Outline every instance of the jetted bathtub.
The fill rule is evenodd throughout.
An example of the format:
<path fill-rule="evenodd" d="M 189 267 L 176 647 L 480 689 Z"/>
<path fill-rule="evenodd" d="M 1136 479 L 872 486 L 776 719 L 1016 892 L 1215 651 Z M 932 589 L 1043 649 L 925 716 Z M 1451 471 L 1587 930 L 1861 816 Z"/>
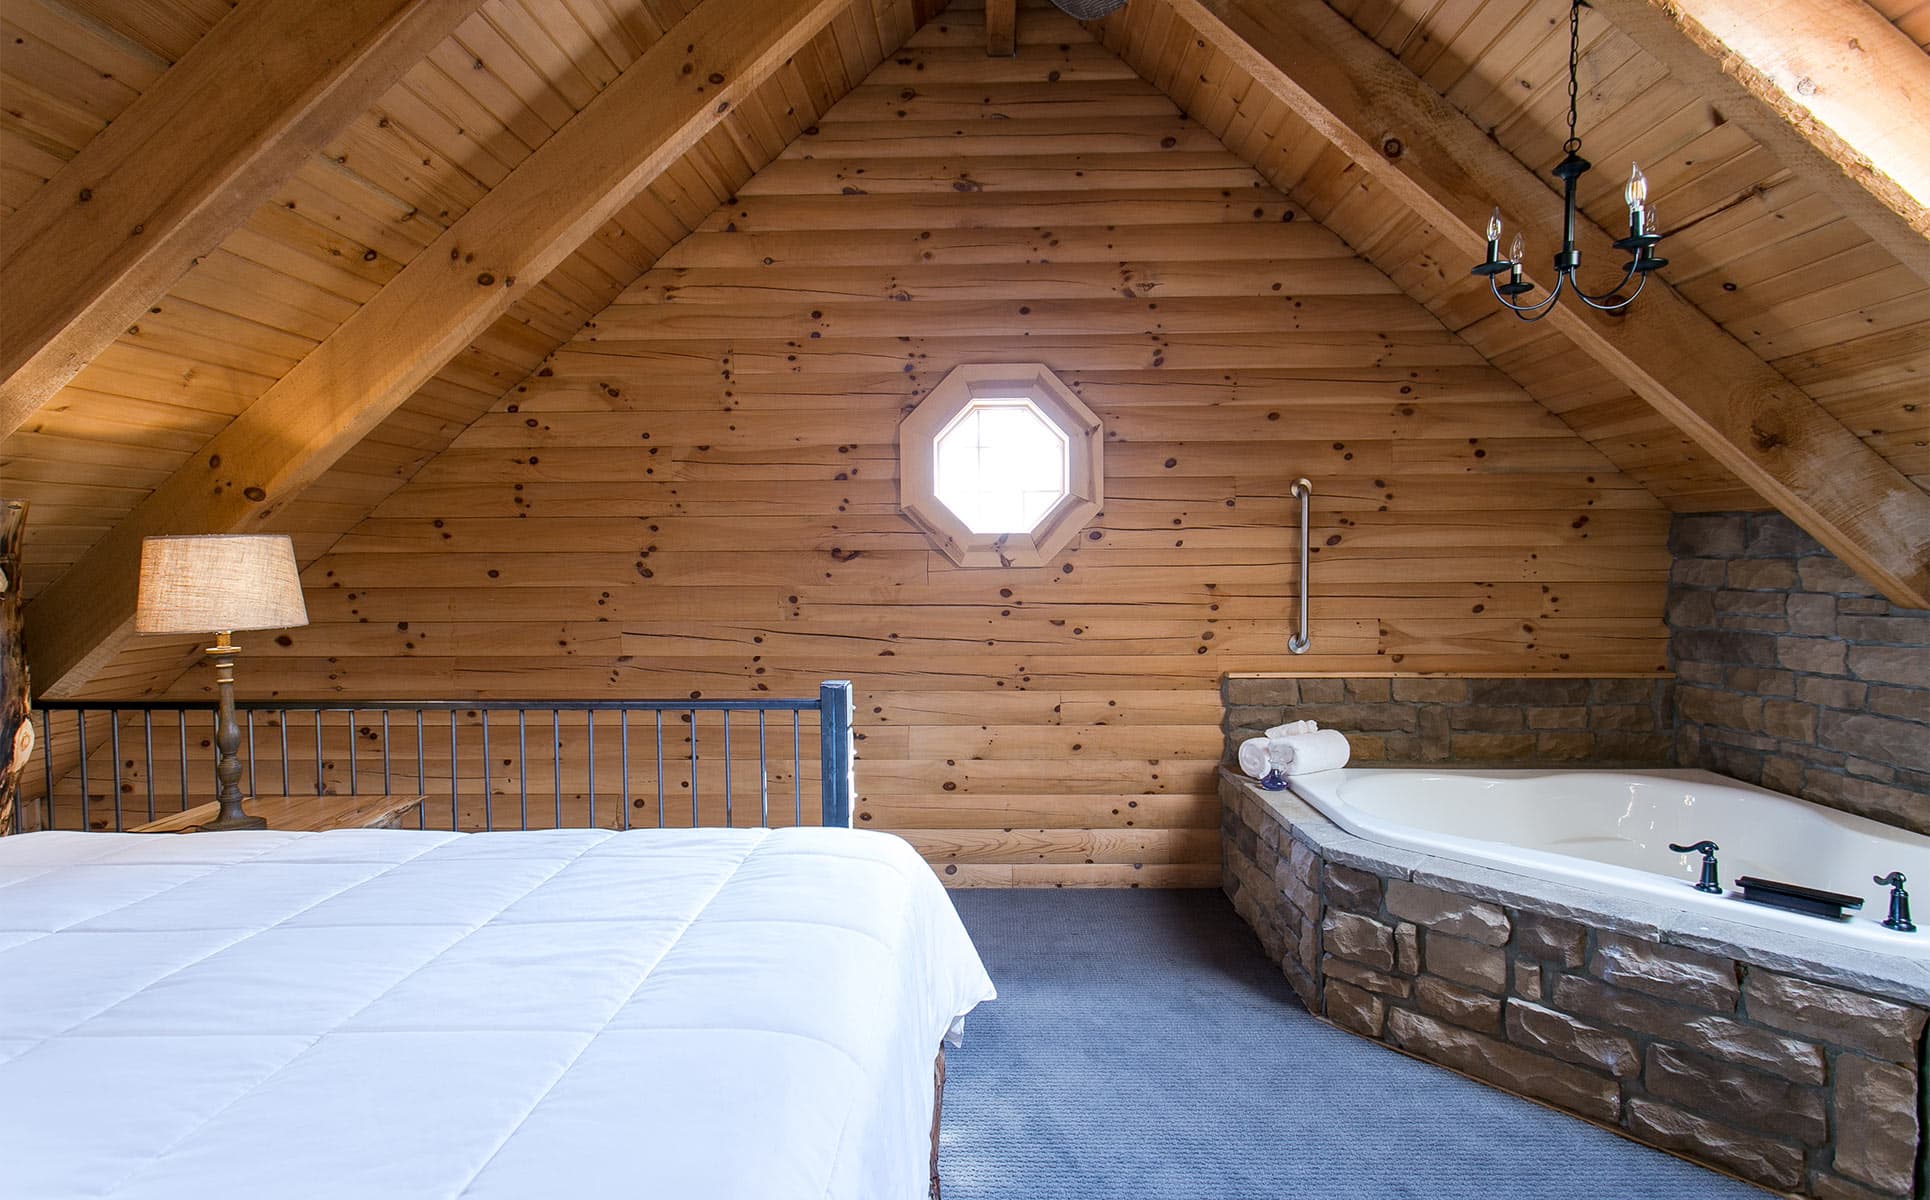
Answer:
<path fill-rule="evenodd" d="M 1715 918 L 1796 932 L 1881 953 L 1930 960 L 1930 838 L 1702 771 L 1471 771 L 1349 768 L 1293 778 L 1292 790 L 1349 833 L 1375 842 L 1485 867 L 1668 904 Z M 1670 851 L 1669 843 L 1688 844 L 1705 839 L 1718 843 L 1722 885 L 1729 889 L 1744 874 L 1864 897 L 1862 911 L 1838 922 L 1695 890 L 1702 858 Z M 1907 934 L 1883 928 L 1890 892 L 1873 878 L 1900 869 L 1915 889 L 1919 933 Z"/>

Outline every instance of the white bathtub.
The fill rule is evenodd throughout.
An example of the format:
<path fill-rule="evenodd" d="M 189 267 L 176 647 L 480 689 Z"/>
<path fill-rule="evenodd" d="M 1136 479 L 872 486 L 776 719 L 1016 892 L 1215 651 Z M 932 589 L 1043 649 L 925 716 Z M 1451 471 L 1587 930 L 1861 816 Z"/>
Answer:
<path fill-rule="evenodd" d="M 1347 832 L 1375 842 L 1463 862 L 1663 903 L 1724 920 L 1780 929 L 1887 954 L 1930 960 L 1930 838 L 1701 771 L 1471 771 L 1351 768 L 1294 778 L 1292 789 Z M 1860 896 L 1866 901 L 1860 913 L 1838 922 L 1697 891 L 1701 856 L 1670 852 L 1668 843 L 1687 844 L 1706 839 L 1717 842 L 1724 887 L 1744 874 Z M 1905 934 L 1883 928 L 1889 893 L 1871 878 L 1896 869 L 1908 875 L 1921 933 Z"/>

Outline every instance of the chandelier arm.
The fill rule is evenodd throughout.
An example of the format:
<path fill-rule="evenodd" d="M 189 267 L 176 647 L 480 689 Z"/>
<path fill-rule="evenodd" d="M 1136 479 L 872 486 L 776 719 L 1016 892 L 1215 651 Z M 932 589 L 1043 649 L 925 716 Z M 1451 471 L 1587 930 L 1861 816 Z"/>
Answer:
<path fill-rule="evenodd" d="M 1512 312 L 1523 321 L 1533 321 L 1538 319 L 1554 304 L 1567 282 L 1565 275 L 1558 277 L 1556 286 L 1543 301 L 1530 305 L 1518 305 L 1501 294 L 1495 276 L 1490 276 L 1491 291 L 1502 306 Z"/>
<path fill-rule="evenodd" d="M 1605 292 L 1590 294 L 1582 291 L 1577 284 L 1576 295 L 1590 306 L 1602 311 L 1618 311 L 1634 300 L 1646 281 L 1646 274 L 1642 274 L 1634 292 L 1618 302 L 1611 303 L 1638 273 L 1633 258 L 1625 268 L 1624 278 Z"/>

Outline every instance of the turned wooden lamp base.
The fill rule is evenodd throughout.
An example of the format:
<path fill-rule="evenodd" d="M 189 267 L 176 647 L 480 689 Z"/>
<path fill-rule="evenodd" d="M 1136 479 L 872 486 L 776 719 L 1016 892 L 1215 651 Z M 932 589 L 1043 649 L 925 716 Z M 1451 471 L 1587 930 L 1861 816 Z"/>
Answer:
<path fill-rule="evenodd" d="M 216 771 L 218 815 L 199 827 L 204 831 L 247 830 L 266 829 L 266 819 L 245 812 L 239 783 L 242 769 L 238 754 L 242 734 L 235 716 L 234 693 L 234 666 L 238 648 L 233 645 L 230 632 L 219 632 L 216 644 L 206 650 L 213 660 L 219 694 L 219 707 L 215 740 L 218 756 Z"/>
<path fill-rule="evenodd" d="M 261 830 L 267 828 L 266 818 L 246 813 L 237 802 L 233 807 L 232 813 L 228 812 L 225 807 L 223 813 L 214 819 L 200 824 L 197 828 L 202 831 L 251 830 Z"/>

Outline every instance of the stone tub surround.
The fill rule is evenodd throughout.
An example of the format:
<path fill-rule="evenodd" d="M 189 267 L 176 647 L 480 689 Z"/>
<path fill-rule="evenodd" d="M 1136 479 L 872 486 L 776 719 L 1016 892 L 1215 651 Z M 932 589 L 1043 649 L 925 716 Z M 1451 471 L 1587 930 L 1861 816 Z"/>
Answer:
<path fill-rule="evenodd" d="M 1930 833 L 1930 611 L 1899 608 L 1883 599 L 1785 517 L 1775 513 L 1677 515 L 1671 528 L 1673 563 L 1667 613 L 1676 687 L 1677 761 L 1923 833 Z"/>
<path fill-rule="evenodd" d="M 1916 1196 L 1930 1178 L 1924 1139 L 1926 1018 L 1930 1018 L 1930 964 L 1851 951 L 1821 940 L 1688 916 L 1663 905 L 1617 898 L 1380 845 L 1348 834 L 1291 793 L 1269 793 L 1229 773 L 1222 776 L 1224 888 L 1307 1008 L 1345 1028 L 1777 1190 L 1827 1200 Z"/>
<path fill-rule="evenodd" d="M 1667 678 L 1542 676 L 1532 677 L 1285 677 L 1229 675 L 1221 682 L 1228 761 L 1240 741 L 1291 720 L 1310 719 L 1348 734 L 1355 764 L 1417 765 L 1449 762 L 1502 768 L 1586 765 L 1607 769 L 1673 766 L 1673 687 Z"/>

